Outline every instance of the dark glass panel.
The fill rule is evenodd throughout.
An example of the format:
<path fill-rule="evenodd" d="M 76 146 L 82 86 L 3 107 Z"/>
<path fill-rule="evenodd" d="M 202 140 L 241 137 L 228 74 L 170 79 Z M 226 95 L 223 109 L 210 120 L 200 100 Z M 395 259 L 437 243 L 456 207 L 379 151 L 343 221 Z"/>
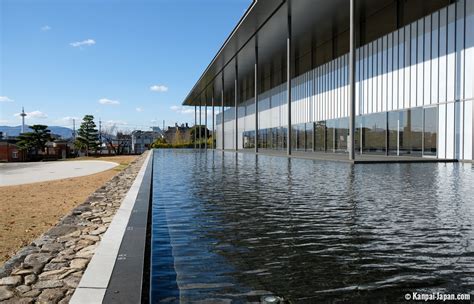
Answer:
<path fill-rule="evenodd" d="M 300 150 L 304 151 L 306 146 L 306 130 L 304 122 L 303 124 L 299 124 L 297 127 L 298 135 L 298 140 L 297 149 Z"/>
<path fill-rule="evenodd" d="M 436 156 L 437 154 L 437 135 L 438 115 L 436 107 L 433 107 L 424 109 L 424 148 L 423 155 Z"/>
<path fill-rule="evenodd" d="M 305 149 L 305 140 L 306 136 L 305 132 L 306 132 L 305 128 L 305 124 L 299 124 L 292 126 L 292 148 L 298 151 L 304 151 Z"/>
<path fill-rule="evenodd" d="M 423 132 L 423 108 L 415 108 L 408 111 L 411 112 L 411 148 L 410 155 L 422 156 Z"/>
<path fill-rule="evenodd" d="M 348 126 L 348 122 L 349 122 L 348 118 L 343 118 L 339 119 L 334 120 L 336 124 L 335 133 L 335 151 L 338 152 L 347 152 L 347 139 L 349 131 Z"/>
<path fill-rule="evenodd" d="M 355 152 L 359 154 L 361 153 L 362 131 L 361 133 L 361 131 L 363 127 L 362 121 L 363 123 L 363 117 L 361 116 L 357 116 L 355 120 L 355 136 L 354 140 L 355 148 Z"/>
<path fill-rule="evenodd" d="M 245 131 L 243 134 L 243 148 L 246 149 L 254 148 L 255 146 L 255 131 Z"/>
<path fill-rule="evenodd" d="M 398 135 L 399 137 L 398 130 L 398 126 L 401 113 L 397 111 L 393 112 L 389 112 L 388 115 L 388 141 L 389 155 L 397 155 L 398 147 Z"/>
<path fill-rule="evenodd" d="M 308 151 L 312 151 L 313 147 L 314 130 L 313 129 L 314 124 L 312 123 L 307 123 L 305 124 L 305 128 L 306 134 L 305 132 L 306 138 L 305 136 L 306 150 Z"/>
<path fill-rule="evenodd" d="M 362 118 L 362 146 L 363 153 L 385 154 L 386 148 L 386 113 L 377 113 L 375 114 L 367 115 Z"/>
<path fill-rule="evenodd" d="M 336 122 L 335 120 L 328 120 L 326 123 L 326 152 L 334 152 L 334 138 L 335 134 Z"/>
<path fill-rule="evenodd" d="M 399 126 L 399 154 L 402 155 L 406 154 L 410 154 L 411 150 L 411 111 L 409 110 L 402 110 L 404 111 L 400 111 Z"/>
<path fill-rule="evenodd" d="M 279 144 L 278 148 L 281 150 L 283 150 L 287 148 L 287 134 L 288 128 L 286 127 L 280 127 L 279 130 Z"/>
<path fill-rule="evenodd" d="M 320 121 L 315 123 L 315 151 L 322 151 L 324 152 L 326 150 L 325 145 L 326 141 L 325 136 L 326 138 L 326 125 L 325 121 Z"/>

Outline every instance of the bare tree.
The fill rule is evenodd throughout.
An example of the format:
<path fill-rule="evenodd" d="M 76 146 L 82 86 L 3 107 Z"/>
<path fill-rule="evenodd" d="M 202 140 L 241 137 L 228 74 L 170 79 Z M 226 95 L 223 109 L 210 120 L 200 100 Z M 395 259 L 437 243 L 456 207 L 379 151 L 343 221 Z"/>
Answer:
<path fill-rule="evenodd" d="M 111 125 L 105 125 L 102 127 L 101 134 L 102 140 L 104 141 L 109 152 L 110 154 L 110 151 L 114 151 L 112 152 L 117 155 L 117 149 L 115 145 L 114 146 L 114 141 L 116 137 L 116 130 L 117 128 L 115 124 Z"/>

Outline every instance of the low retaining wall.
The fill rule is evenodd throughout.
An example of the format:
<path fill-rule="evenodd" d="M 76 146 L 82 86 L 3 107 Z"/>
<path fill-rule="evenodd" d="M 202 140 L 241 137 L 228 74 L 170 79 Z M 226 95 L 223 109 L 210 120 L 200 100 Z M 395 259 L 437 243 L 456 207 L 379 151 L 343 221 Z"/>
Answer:
<path fill-rule="evenodd" d="M 149 203 L 150 204 L 153 152 L 152 150 L 148 155 L 142 167 L 129 191 L 123 201 L 87 268 L 70 302 L 71 304 L 120 303 L 140 303 L 142 299 L 143 285 L 143 272 L 145 268 L 145 258 L 147 237 Z"/>

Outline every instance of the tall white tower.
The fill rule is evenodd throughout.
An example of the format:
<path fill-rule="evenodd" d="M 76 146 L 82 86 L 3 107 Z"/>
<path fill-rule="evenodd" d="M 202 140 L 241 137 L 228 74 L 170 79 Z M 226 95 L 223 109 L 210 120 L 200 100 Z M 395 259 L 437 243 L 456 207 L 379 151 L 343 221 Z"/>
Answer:
<path fill-rule="evenodd" d="M 24 133 L 25 131 L 25 118 L 27 115 L 24 111 L 24 107 L 22 107 L 22 111 L 20 115 L 22 118 L 22 122 L 21 133 Z"/>

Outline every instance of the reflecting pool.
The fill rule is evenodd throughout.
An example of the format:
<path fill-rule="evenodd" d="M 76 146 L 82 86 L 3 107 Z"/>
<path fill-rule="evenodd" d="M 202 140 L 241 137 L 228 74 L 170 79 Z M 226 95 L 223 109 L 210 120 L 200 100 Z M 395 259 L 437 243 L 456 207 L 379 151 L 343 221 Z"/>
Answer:
<path fill-rule="evenodd" d="M 472 165 L 451 163 L 381 164 L 354 165 L 339 163 L 216 151 L 203 152 L 188 150 L 154 150 L 152 265 L 152 297 L 154 302 L 172 303 L 183 302 L 243 303 L 260 301 L 262 295 L 277 295 L 292 303 L 406 303 L 405 294 L 409 292 L 474 293 L 474 169 Z"/>

